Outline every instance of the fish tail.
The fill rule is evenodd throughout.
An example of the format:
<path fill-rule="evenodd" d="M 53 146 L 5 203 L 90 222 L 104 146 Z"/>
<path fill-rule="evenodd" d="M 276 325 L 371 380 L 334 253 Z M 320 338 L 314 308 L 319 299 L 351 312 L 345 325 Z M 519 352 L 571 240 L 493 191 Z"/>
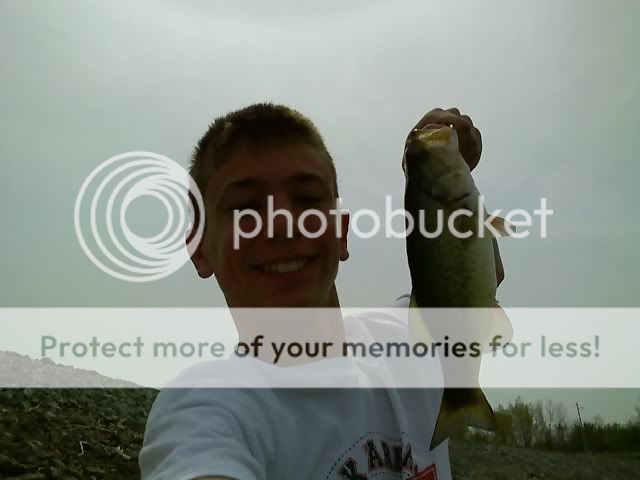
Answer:
<path fill-rule="evenodd" d="M 464 430 L 468 426 L 485 430 L 495 431 L 497 426 L 495 415 L 486 397 L 480 388 L 464 389 L 457 389 L 445 388 L 443 394 L 440 410 L 436 423 L 430 447 L 431 451 L 449 437 Z M 468 399 L 463 406 L 457 406 L 457 402 L 451 399 L 461 394 L 459 390 L 468 390 L 465 395 Z"/>

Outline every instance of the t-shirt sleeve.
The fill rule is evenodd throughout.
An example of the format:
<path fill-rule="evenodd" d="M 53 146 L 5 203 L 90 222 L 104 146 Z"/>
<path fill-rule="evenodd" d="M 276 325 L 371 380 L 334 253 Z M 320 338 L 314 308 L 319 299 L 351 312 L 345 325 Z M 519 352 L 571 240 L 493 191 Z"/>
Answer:
<path fill-rule="evenodd" d="M 206 389 L 168 389 L 161 392 L 155 402 L 148 417 L 142 449 L 138 458 L 142 480 L 190 480 L 205 476 L 219 476 L 239 480 L 265 480 L 265 467 L 264 453 L 254 432 L 247 428 L 230 404 L 243 404 L 234 400 L 232 392 Z"/>

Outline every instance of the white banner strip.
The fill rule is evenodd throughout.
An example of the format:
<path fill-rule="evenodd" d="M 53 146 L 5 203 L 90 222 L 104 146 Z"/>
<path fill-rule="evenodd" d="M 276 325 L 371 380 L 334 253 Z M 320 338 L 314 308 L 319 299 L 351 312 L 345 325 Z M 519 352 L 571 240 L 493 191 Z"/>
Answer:
<path fill-rule="evenodd" d="M 149 309 L 57 308 L 53 309 L 0 309 L 0 388 L 17 387 L 63 388 L 68 387 L 204 387 L 333 388 L 410 388 L 475 387 L 490 388 L 640 388 L 640 349 L 636 348 L 640 337 L 640 308 L 544 308 L 408 310 L 404 308 L 370 309 L 242 309 Z M 242 332 L 242 342 L 238 344 L 238 331 Z"/>

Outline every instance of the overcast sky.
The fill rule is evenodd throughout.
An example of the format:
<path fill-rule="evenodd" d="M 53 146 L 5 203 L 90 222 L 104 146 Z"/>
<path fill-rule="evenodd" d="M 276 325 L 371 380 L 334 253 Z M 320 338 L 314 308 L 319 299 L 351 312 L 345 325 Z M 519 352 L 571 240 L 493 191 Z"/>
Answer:
<path fill-rule="evenodd" d="M 164 280 L 137 285 L 111 278 L 94 266 L 80 248 L 73 227 L 73 205 L 82 181 L 102 161 L 123 151 L 147 150 L 167 155 L 185 166 L 196 141 L 215 117 L 257 101 L 285 103 L 308 115 L 320 129 L 335 160 L 343 202 L 348 209 L 369 208 L 383 212 L 385 194 L 392 194 L 397 207 L 402 205 L 403 176 L 400 165 L 403 142 L 410 127 L 431 107 L 457 107 L 470 116 L 483 134 L 484 151 L 475 178 L 490 210 L 521 208 L 532 211 L 544 196 L 553 210 L 548 238 L 502 239 L 500 244 L 507 275 L 498 297 L 505 306 L 640 306 L 637 199 L 640 95 L 639 3 L 624 1 L 586 4 L 578 1 L 325 2 L 310 7 L 297 2 L 122 2 L 70 1 L 22 2 L 4 0 L 0 5 L 0 158 L 0 197 L 2 269 L 0 307 L 110 306 L 224 306 L 224 301 L 214 279 L 199 280 L 190 264 Z M 351 238 L 351 260 L 342 264 L 337 283 L 342 306 L 384 306 L 408 289 L 409 281 L 403 240 Z M 630 416 L 634 400 L 592 400 L 583 400 L 605 417 Z M 137 218 L 153 218 L 157 204 L 142 205 Z"/>

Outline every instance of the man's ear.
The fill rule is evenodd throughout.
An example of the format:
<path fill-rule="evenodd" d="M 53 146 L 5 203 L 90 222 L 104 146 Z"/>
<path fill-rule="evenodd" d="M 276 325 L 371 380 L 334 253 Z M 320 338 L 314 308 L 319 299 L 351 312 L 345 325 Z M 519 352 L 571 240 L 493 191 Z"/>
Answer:
<path fill-rule="evenodd" d="M 339 220 L 341 224 L 340 229 L 341 236 L 340 237 L 340 261 L 346 261 L 349 257 L 347 241 L 350 217 L 348 210 L 343 210 L 340 212 L 340 216 Z"/>
<path fill-rule="evenodd" d="M 191 254 L 191 260 L 201 278 L 208 278 L 214 273 L 211 265 L 206 255 L 205 255 L 203 246 L 204 240 L 204 231 L 202 237 L 192 253 L 190 252 L 193 247 L 190 243 L 192 241 L 193 231 L 191 231 L 186 234 L 185 241 L 188 250 Z"/>

